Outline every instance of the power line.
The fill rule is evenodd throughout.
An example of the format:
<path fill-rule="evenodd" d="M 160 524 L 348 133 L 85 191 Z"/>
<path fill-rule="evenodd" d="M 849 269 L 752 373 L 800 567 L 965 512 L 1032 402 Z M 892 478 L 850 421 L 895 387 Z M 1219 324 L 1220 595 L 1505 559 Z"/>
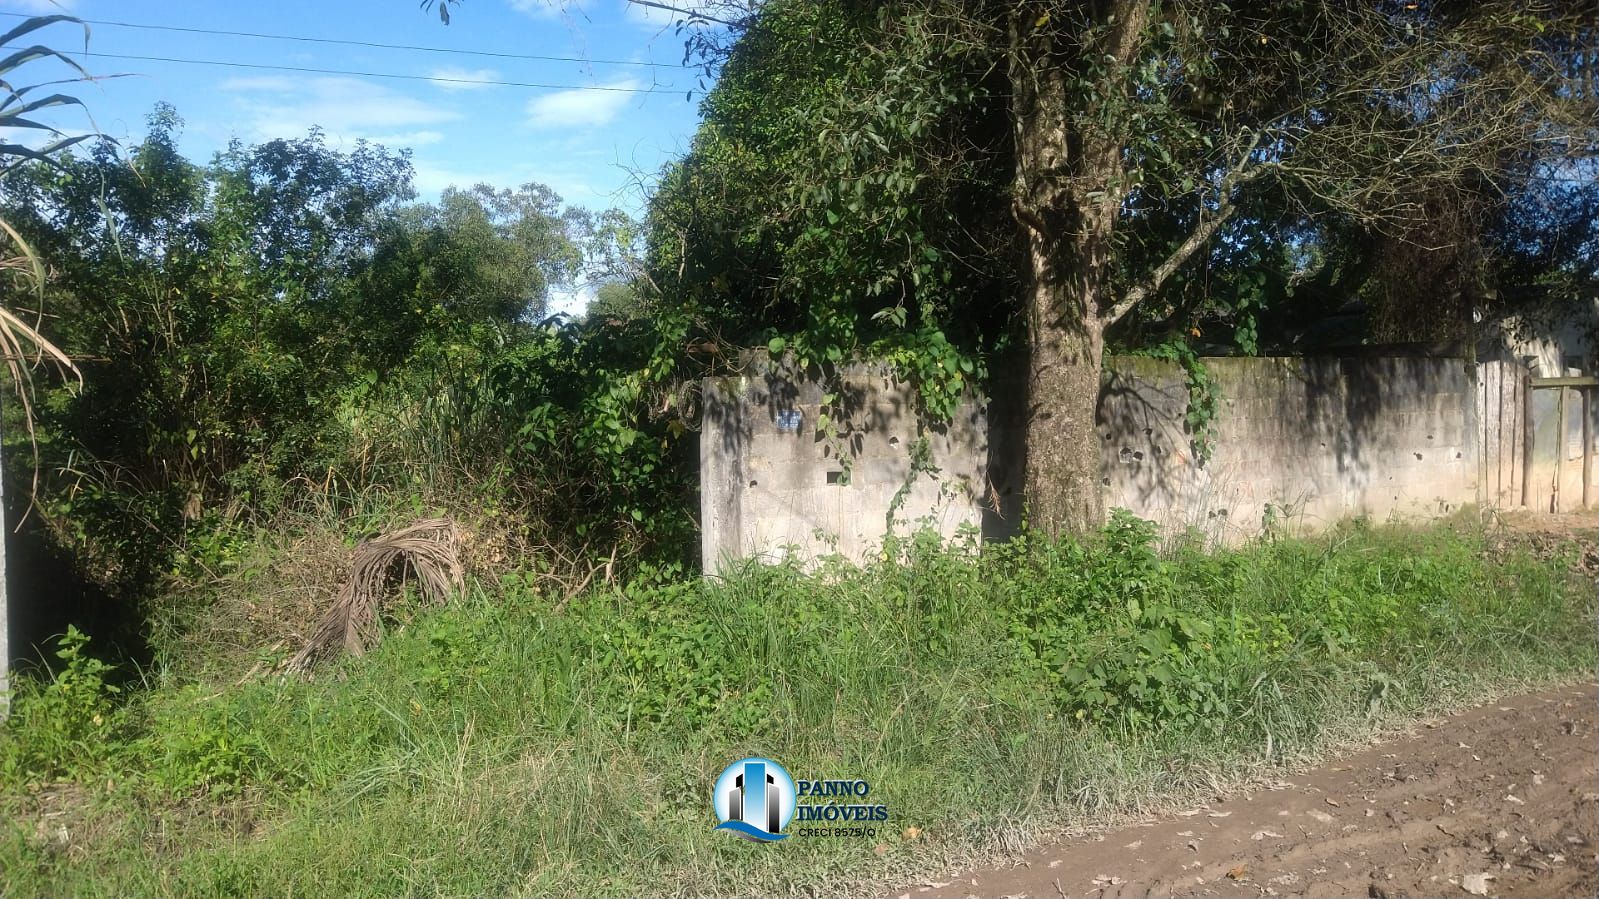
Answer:
<path fill-rule="evenodd" d="M 676 90 L 667 86 L 644 88 L 598 85 L 568 85 L 500 80 L 490 80 L 380 72 L 374 72 L 308 67 L 178 58 L 170 57 L 75 51 L 68 55 L 135 61 L 158 62 L 264 70 L 436 82 L 480 86 L 502 86 L 558 90 L 587 90 L 605 92 L 649 94 L 671 92 Z"/>
<path fill-rule="evenodd" d="M 244 31 L 238 31 L 126 22 L 111 20 L 82 19 L 83 23 L 121 28 L 261 39 L 424 52 L 531 61 L 570 62 L 588 64 L 621 65 L 662 68 L 688 68 L 684 64 L 626 60 L 603 59 L 514 53 L 338 39 Z M 0 16 L 11 18 L 30 18 L 29 14 L 0 12 Z"/>

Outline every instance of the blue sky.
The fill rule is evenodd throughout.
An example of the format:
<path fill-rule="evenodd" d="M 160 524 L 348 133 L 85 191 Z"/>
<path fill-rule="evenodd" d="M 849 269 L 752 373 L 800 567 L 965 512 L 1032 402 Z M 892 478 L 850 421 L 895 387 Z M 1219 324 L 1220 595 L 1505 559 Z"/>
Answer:
<path fill-rule="evenodd" d="M 143 136 L 145 117 L 159 100 L 172 103 L 186 122 L 181 145 L 186 155 L 203 162 L 235 136 L 249 142 L 304 135 L 313 124 L 323 127 L 333 145 L 347 147 L 362 138 L 413 150 L 418 192 L 427 199 L 448 185 L 481 182 L 508 187 L 531 181 L 548 184 L 573 205 L 640 209 L 639 182 L 686 148 L 697 122 L 697 103 L 684 95 L 698 84 L 698 72 L 680 67 L 684 44 L 663 15 L 619 0 L 464 0 L 446 27 L 414 0 L 271 0 L 0 0 L 0 11 L 14 13 L 66 12 L 86 19 L 577 58 L 577 62 L 491 58 L 91 25 L 90 53 L 155 56 L 487 81 L 517 81 L 563 86 L 561 90 L 230 68 L 96 57 L 84 61 L 94 74 L 128 76 L 75 87 L 101 130 L 127 143 Z M 58 48 L 82 49 L 81 37 L 69 26 L 57 25 L 47 42 Z M 64 115 L 54 121 L 69 131 L 83 126 Z M 654 93 L 599 91 L 600 86 Z M 602 60 L 661 64 L 623 66 Z"/>

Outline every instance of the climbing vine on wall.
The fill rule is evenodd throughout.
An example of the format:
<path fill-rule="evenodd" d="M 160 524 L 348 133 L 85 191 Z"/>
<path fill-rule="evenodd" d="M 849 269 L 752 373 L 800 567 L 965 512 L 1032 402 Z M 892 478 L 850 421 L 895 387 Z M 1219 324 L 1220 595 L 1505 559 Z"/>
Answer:
<path fill-rule="evenodd" d="M 1221 390 L 1204 361 L 1187 342 L 1174 341 L 1162 344 L 1147 351 L 1149 357 L 1175 362 L 1183 368 L 1188 395 L 1188 407 L 1184 418 L 1185 430 L 1189 434 L 1196 457 L 1201 463 L 1207 462 L 1213 453 L 1217 417 L 1221 399 Z"/>

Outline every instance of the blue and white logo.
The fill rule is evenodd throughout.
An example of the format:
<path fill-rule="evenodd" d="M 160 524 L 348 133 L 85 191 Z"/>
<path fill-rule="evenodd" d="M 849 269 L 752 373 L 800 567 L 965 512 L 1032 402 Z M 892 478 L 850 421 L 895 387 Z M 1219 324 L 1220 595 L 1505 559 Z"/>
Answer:
<path fill-rule="evenodd" d="M 729 830 L 748 840 L 768 842 L 786 839 L 782 831 L 794 816 L 797 803 L 795 784 L 788 772 L 777 762 L 763 758 L 746 758 L 729 765 L 720 775 L 714 787 L 713 802 L 719 824 L 717 829 Z"/>

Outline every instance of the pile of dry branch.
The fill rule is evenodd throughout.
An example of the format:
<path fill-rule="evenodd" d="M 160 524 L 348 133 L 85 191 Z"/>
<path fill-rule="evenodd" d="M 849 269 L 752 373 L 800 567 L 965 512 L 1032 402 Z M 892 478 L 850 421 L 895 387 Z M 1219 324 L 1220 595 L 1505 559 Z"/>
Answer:
<path fill-rule="evenodd" d="M 452 519 L 438 518 L 418 521 L 406 527 L 364 541 L 356 548 L 348 574 L 333 604 L 314 631 L 306 646 L 288 663 L 289 671 L 305 672 L 344 651 L 360 656 L 377 641 L 381 628 L 380 612 L 383 601 L 409 579 L 415 581 L 422 596 L 431 603 L 441 603 L 464 588 L 464 573 L 461 558 L 463 532 Z"/>

